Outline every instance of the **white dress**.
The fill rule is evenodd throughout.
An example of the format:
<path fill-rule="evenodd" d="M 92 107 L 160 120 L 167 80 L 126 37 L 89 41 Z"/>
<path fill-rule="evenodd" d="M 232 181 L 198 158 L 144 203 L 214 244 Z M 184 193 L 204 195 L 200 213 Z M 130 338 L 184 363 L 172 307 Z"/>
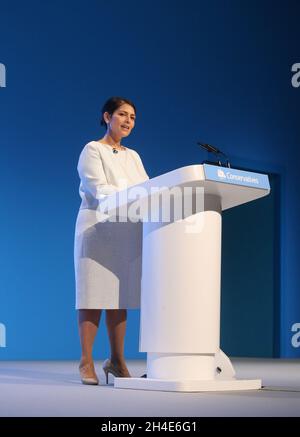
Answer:
<path fill-rule="evenodd" d="M 140 157 L 136 151 L 129 148 L 113 153 L 112 147 L 97 141 L 90 141 L 83 149 L 79 157 L 78 170 L 81 181 L 79 191 L 82 200 L 76 222 L 74 252 L 76 291 L 76 309 L 104 309 L 139 308 L 140 300 L 142 265 L 142 223 L 99 221 L 98 205 L 106 196 L 124 188 L 124 179 L 129 186 L 141 183 L 149 178 L 144 168 Z"/>

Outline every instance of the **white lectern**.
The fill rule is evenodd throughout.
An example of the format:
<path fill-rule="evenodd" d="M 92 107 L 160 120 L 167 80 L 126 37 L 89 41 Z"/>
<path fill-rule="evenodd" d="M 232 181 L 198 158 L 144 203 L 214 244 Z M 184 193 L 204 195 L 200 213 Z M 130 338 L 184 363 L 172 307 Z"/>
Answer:
<path fill-rule="evenodd" d="M 147 181 L 139 185 L 146 193 L 139 198 L 140 203 L 152 201 L 152 213 L 161 212 L 162 202 L 157 199 L 176 186 L 184 193 L 184 201 L 192 199 L 192 210 L 179 219 L 173 214 L 168 222 L 163 221 L 161 216 L 154 222 L 149 219 L 143 222 L 143 242 L 140 351 L 147 352 L 147 378 L 115 378 L 114 386 L 118 388 L 191 392 L 198 391 L 242 390 L 261 388 L 261 380 L 239 380 L 235 378 L 235 373 L 229 358 L 220 349 L 220 289 L 221 267 L 221 233 L 222 211 L 265 196 L 271 191 L 267 175 L 207 164 L 183 167 Z M 155 195 L 154 187 L 159 187 L 162 193 Z"/>

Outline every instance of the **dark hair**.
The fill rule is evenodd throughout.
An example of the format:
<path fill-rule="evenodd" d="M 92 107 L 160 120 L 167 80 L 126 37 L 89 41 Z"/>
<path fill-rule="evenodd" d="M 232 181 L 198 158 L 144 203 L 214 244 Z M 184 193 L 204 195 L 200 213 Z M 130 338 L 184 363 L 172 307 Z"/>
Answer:
<path fill-rule="evenodd" d="M 103 126 L 107 126 L 103 116 L 105 112 L 107 112 L 111 115 L 121 106 L 124 104 L 130 105 L 134 110 L 136 114 L 136 108 L 132 101 L 128 99 L 122 97 L 114 96 L 115 97 L 110 97 L 105 103 L 102 108 L 102 116 L 100 124 Z"/>

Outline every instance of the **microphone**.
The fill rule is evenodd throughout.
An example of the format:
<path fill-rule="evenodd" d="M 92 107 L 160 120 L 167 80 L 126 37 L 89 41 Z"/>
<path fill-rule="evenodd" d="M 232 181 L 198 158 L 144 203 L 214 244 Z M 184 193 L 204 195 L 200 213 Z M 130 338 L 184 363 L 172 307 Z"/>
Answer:
<path fill-rule="evenodd" d="M 213 146 L 209 144 L 205 143 L 198 142 L 197 144 L 201 146 L 206 150 L 209 152 L 216 153 L 216 154 L 220 153 L 220 150 Z"/>
<path fill-rule="evenodd" d="M 226 154 L 225 154 L 220 150 L 214 146 L 210 144 L 201 142 L 197 142 L 198 146 L 199 145 L 207 151 L 216 155 L 223 155 L 226 159 L 227 163 L 226 161 L 227 167 L 231 168 L 230 167 L 230 164 Z M 218 160 L 218 165 L 221 166 L 222 164 L 220 160 Z"/>
<path fill-rule="evenodd" d="M 115 148 L 113 148 L 113 153 L 118 153 L 118 150 Z"/>

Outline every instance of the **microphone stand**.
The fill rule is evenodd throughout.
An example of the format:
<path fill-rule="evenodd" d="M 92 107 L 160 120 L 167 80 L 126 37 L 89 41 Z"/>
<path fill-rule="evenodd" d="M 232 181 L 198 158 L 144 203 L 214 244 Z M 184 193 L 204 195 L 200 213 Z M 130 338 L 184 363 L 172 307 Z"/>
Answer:
<path fill-rule="evenodd" d="M 226 161 L 226 166 L 229 168 L 231 168 L 230 163 L 226 154 L 225 154 L 221 151 L 215 147 L 209 144 L 204 143 L 200 142 L 197 142 L 198 146 L 199 145 L 207 151 L 214 154 L 218 160 L 217 165 L 222 166 L 222 163 L 220 159 L 219 160 L 219 155 L 223 155 L 225 157 Z M 216 165 L 216 163 L 215 162 L 205 161 L 204 162 L 214 165 Z"/>

